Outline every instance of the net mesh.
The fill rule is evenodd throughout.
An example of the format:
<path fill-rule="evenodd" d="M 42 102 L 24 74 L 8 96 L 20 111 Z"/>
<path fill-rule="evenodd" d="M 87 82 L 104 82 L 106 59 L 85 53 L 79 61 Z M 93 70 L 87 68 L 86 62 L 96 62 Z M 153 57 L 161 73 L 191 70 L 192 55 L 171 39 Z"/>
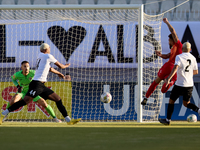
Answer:
<path fill-rule="evenodd" d="M 35 69 L 37 56 L 39 53 L 39 46 L 44 42 L 49 44 L 51 48 L 51 53 L 60 63 L 71 63 L 70 67 L 62 70 L 53 65 L 52 66 L 64 74 L 69 73 L 72 79 L 70 82 L 66 82 L 54 74 L 49 73 L 46 85 L 53 90 L 61 97 L 68 112 L 72 118 L 82 118 L 83 121 L 132 121 L 137 120 L 137 109 L 138 97 L 137 92 L 138 40 L 138 25 L 139 9 L 93 9 L 47 10 L 0 10 L 0 49 L 1 53 L 0 62 L 0 78 L 1 84 L 0 89 L 2 96 L 0 103 L 4 111 L 7 104 L 11 99 L 17 90 L 11 80 L 11 76 L 20 69 L 21 62 L 25 60 L 30 62 L 31 69 Z M 162 19 L 162 15 L 156 16 L 151 16 L 144 14 L 144 45 L 143 60 L 144 64 L 143 73 L 143 94 L 157 75 L 158 70 L 162 64 L 162 60 L 155 55 L 154 50 L 161 50 L 160 38 L 160 32 Z M 32 102 L 15 112 L 9 114 L 8 121 L 19 120 L 27 120 L 52 121 L 52 117 L 37 103 Z M 143 120 L 157 120 L 159 113 L 159 109 L 161 105 L 162 95 L 160 92 L 160 87 L 158 87 L 151 97 L 147 106 L 143 107 Z M 109 91 L 112 96 L 112 100 L 109 104 L 105 104 L 100 101 L 100 96 L 104 91 Z M 47 103 L 52 106 L 57 118 L 63 119 L 54 102 L 47 100 Z"/>

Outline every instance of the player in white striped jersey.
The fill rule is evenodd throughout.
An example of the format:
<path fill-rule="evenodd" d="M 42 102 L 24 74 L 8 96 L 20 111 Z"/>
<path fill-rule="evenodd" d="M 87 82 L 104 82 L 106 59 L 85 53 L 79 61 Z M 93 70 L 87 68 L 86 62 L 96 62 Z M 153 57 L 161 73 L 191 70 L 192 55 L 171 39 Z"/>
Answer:
<path fill-rule="evenodd" d="M 80 121 L 82 119 L 71 119 L 68 115 L 65 107 L 62 103 L 62 101 L 60 97 L 53 91 L 45 86 L 44 83 L 47 82 L 47 76 L 49 72 L 50 71 L 56 74 L 60 77 L 64 79 L 65 79 L 65 76 L 61 73 L 50 66 L 50 63 L 54 63 L 57 66 L 62 69 L 66 68 L 71 64 L 66 64 L 64 65 L 58 62 L 50 53 L 50 48 L 48 44 L 44 43 L 40 46 L 40 52 L 39 56 L 37 60 L 37 65 L 35 75 L 33 79 L 29 85 L 29 89 L 24 99 L 14 104 L 9 108 L 4 111 L 1 115 L 0 124 L 2 123 L 2 118 L 10 112 L 11 112 L 19 108 L 20 107 L 25 105 L 32 101 L 33 99 L 39 95 L 40 96 L 45 99 L 48 99 L 56 102 L 57 107 L 62 114 L 65 119 L 69 125 L 74 124 Z"/>
<path fill-rule="evenodd" d="M 194 111 L 199 113 L 200 115 L 200 109 L 194 104 L 190 103 L 190 97 L 191 99 L 194 84 L 193 79 L 193 75 L 199 74 L 198 73 L 198 66 L 196 60 L 196 58 L 191 54 L 190 53 L 191 49 L 191 45 L 189 42 L 185 42 L 182 47 L 182 54 L 176 56 L 175 63 L 174 67 L 167 79 L 165 80 L 166 86 L 170 83 L 170 81 L 177 71 L 177 80 L 171 92 L 168 106 L 167 113 L 167 118 L 165 119 L 159 119 L 160 123 L 167 125 L 170 125 L 171 118 L 174 108 L 174 104 L 177 99 L 179 96 L 183 96 L 183 105 L 188 108 L 193 110 Z"/>

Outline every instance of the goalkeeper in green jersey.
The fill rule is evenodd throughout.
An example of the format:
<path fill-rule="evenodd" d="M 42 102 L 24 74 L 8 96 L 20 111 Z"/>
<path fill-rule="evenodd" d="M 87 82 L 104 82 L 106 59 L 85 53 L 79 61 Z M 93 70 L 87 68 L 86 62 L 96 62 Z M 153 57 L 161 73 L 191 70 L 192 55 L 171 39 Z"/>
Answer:
<path fill-rule="evenodd" d="M 7 109 L 12 105 L 18 101 L 23 99 L 28 91 L 29 87 L 29 84 L 32 80 L 35 74 L 35 70 L 28 70 L 30 69 L 29 62 L 27 61 L 23 61 L 21 64 L 21 71 L 17 72 L 12 76 L 11 76 L 13 84 L 18 87 L 18 92 L 15 94 L 7 105 L 6 109 Z M 55 114 L 51 106 L 47 104 L 45 100 L 39 96 L 38 96 L 34 98 L 33 101 L 38 103 L 43 107 L 44 107 L 49 114 L 53 117 L 53 121 L 56 122 L 62 122 L 61 120 L 57 119 Z M 3 120 L 4 121 L 6 120 L 7 116 L 5 116 Z"/>

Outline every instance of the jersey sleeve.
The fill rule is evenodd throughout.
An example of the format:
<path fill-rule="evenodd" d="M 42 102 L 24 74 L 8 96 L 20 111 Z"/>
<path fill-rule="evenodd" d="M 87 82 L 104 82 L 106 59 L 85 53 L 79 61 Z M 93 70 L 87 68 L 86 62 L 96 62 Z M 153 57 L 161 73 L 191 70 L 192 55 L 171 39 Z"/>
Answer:
<path fill-rule="evenodd" d="M 49 54 L 49 59 L 51 63 L 56 63 L 57 61 L 53 55 Z"/>
<path fill-rule="evenodd" d="M 15 74 L 11 76 L 12 81 L 16 87 L 17 86 L 19 85 L 17 81 L 17 73 L 15 73 Z"/>
<path fill-rule="evenodd" d="M 181 65 L 180 57 L 178 56 L 176 56 L 175 60 L 175 64 L 174 65 L 182 66 Z"/>
<path fill-rule="evenodd" d="M 193 70 L 198 70 L 198 65 L 196 61 L 196 58 L 194 58 L 194 65 Z"/>

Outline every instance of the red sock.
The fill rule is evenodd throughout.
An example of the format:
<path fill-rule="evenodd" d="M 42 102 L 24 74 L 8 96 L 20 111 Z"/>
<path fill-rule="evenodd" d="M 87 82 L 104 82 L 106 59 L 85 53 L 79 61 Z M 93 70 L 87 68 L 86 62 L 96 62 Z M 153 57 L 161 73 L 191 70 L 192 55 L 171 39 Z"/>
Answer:
<path fill-rule="evenodd" d="M 169 89 L 174 83 L 174 81 L 171 81 L 167 87 L 166 88 L 166 83 L 163 84 L 161 91 L 162 93 L 166 93 Z"/>
<path fill-rule="evenodd" d="M 148 90 L 149 91 L 147 91 L 145 96 L 147 97 L 145 98 L 149 98 L 152 93 L 153 93 L 156 88 L 158 84 L 157 82 L 156 84 L 155 80 L 150 86 Z"/>

